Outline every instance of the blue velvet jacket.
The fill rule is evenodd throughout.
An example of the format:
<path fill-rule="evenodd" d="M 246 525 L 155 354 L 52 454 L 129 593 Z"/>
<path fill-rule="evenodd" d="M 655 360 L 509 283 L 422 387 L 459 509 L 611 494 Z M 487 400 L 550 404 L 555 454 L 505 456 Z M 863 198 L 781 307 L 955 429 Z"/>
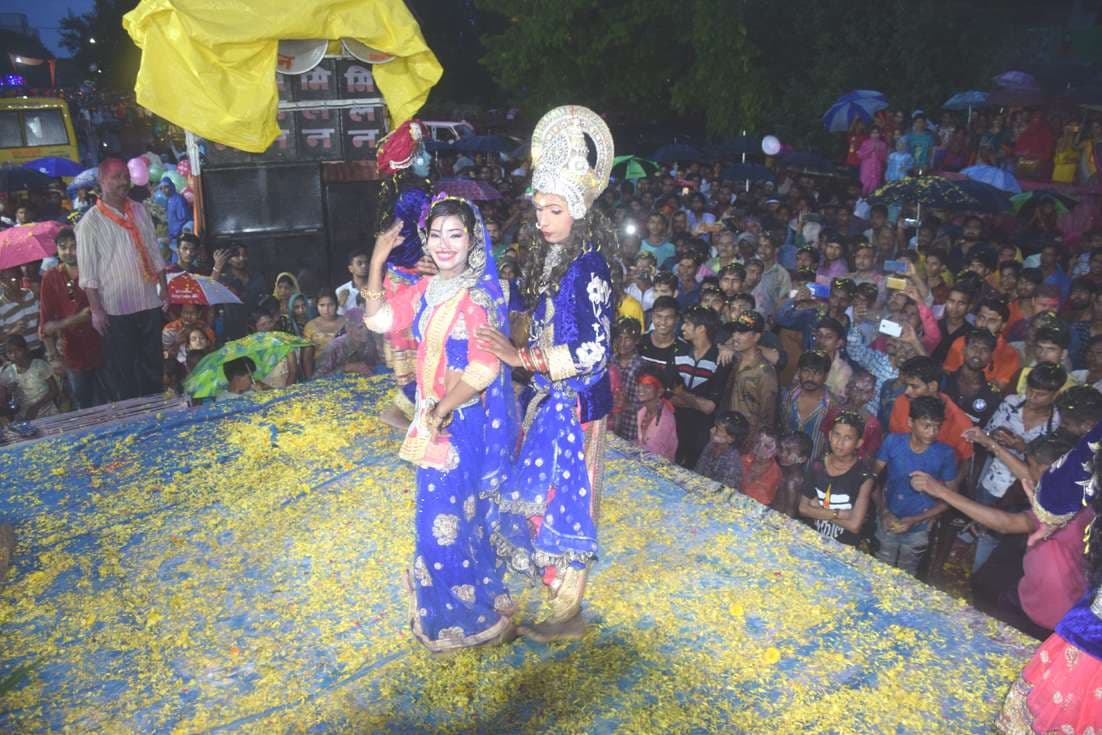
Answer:
<path fill-rule="evenodd" d="M 577 257 L 564 274 L 557 293 L 552 297 L 544 297 L 534 310 L 529 331 L 529 346 L 543 348 L 550 370 L 550 375 L 539 374 L 533 379 L 537 392 L 556 390 L 577 394 L 582 423 L 598 420 L 610 413 L 612 405 L 611 386 L 607 368 L 612 354 L 610 333 L 613 310 L 610 271 L 601 253 L 589 251 Z"/>

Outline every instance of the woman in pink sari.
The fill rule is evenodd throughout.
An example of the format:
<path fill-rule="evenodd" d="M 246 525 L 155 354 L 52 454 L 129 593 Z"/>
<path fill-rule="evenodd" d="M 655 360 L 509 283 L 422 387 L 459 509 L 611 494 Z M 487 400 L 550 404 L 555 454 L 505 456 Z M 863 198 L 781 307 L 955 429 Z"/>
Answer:
<path fill-rule="evenodd" d="M 862 194 L 867 196 L 877 189 L 882 183 L 885 166 L 888 155 L 888 148 L 882 137 L 882 130 L 879 125 L 874 125 L 870 132 L 870 136 L 862 142 L 857 151 L 857 156 L 860 162 L 859 176 L 862 186 Z"/>

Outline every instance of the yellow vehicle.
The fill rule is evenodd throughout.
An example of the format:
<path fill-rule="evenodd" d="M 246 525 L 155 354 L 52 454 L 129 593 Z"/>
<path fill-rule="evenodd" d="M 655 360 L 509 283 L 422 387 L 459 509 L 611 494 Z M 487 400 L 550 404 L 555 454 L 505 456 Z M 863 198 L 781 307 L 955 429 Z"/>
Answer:
<path fill-rule="evenodd" d="M 76 162 L 80 161 L 76 137 L 68 106 L 64 100 L 55 98 L 0 98 L 0 164 L 20 165 L 31 160 L 47 156 L 66 158 Z"/>

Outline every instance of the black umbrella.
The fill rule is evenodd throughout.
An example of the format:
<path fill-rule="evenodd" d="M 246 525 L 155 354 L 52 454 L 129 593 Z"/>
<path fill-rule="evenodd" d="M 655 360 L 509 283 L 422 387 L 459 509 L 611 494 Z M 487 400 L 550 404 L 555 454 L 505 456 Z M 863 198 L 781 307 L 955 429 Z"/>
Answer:
<path fill-rule="evenodd" d="M 738 156 L 758 154 L 762 153 L 760 138 L 748 135 L 741 135 L 731 139 L 707 146 L 707 151 L 717 158 L 732 158 Z"/>
<path fill-rule="evenodd" d="M 675 163 L 680 161 L 693 162 L 707 161 L 710 158 L 706 152 L 700 148 L 692 145 L 679 143 L 675 143 L 663 146 L 657 150 L 648 158 L 661 163 Z"/>
<path fill-rule="evenodd" d="M 450 144 L 450 150 L 479 153 L 513 153 L 521 143 L 506 136 L 496 135 L 475 135 L 461 138 Z"/>
<path fill-rule="evenodd" d="M 1011 211 L 1010 194 L 989 184 L 969 179 L 954 181 L 955 184 L 980 203 L 980 207 L 969 210 L 995 214 Z M 946 208 L 955 211 L 963 211 L 955 207 Z"/>
<path fill-rule="evenodd" d="M 34 169 L 6 165 L 0 168 L 0 191 L 9 192 L 25 189 L 44 191 L 48 189 L 52 180 L 47 176 Z"/>
<path fill-rule="evenodd" d="M 737 181 L 773 181 L 775 178 L 773 172 L 767 167 L 761 164 L 751 163 L 741 163 L 728 167 L 721 172 L 721 179 Z"/>
<path fill-rule="evenodd" d="M 982 203 L 957 182 L 936 176 L 920 176 L 918 177 L 906 177 L 889 183 L 876 190 L 867 200 L 872 204 L 892 204 L 915 203 L 938 209 L 965 210 L 982 210 Z"/>
<path fill-rule="evenodd" d="M 789 151 L 779 156 L 781 166 L 798 169 L 808 172 L 835 173 L 837 168 L 831 161 L 815 153 L 800 151 Z"/>

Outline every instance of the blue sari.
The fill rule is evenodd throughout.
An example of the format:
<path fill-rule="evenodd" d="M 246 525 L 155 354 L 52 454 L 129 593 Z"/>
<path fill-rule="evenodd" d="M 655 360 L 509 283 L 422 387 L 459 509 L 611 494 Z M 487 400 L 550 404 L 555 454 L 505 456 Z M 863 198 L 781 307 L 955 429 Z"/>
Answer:
<path fill-rule="evenodd" d="M 495 642 L 511 629 L 512 601 L 501 578 L 488 527 L 489 516 L 496 515 L 492 494 L 508 477 L 517 429 L 510 368 L 502 364 L 488 384 L 470 377 L 470 346 L 475 325 L 468 331 L 465 316 L 485 314 L 485 322 L 508 334 L 508 309 L 477 207 L 470 205 L 477 217 L 476 234 L 486 254 L 485 266 L 468 272 L 470 282 L 444 301 L 430 305 L 426 285 L 421 285 L 419 303 L 415 306 L 412 331 L 419 345 L 422 367 L 417 373 L 417 408 L 423 409 L 435 386 L 425 384 L 444 362 L 448 371 L 464 371 L 464 381 L 484 391 L 452 412 L 444 461 L 419 461 L 416 476 L 415 555 L 411 577 L 411 627 L 416 637 L 431 650 L 438 652 Z M 403 445 L 403 457 L 412 438 L 410 434 Z M 420 421 L 417 415 L 411 433 Z"/>

